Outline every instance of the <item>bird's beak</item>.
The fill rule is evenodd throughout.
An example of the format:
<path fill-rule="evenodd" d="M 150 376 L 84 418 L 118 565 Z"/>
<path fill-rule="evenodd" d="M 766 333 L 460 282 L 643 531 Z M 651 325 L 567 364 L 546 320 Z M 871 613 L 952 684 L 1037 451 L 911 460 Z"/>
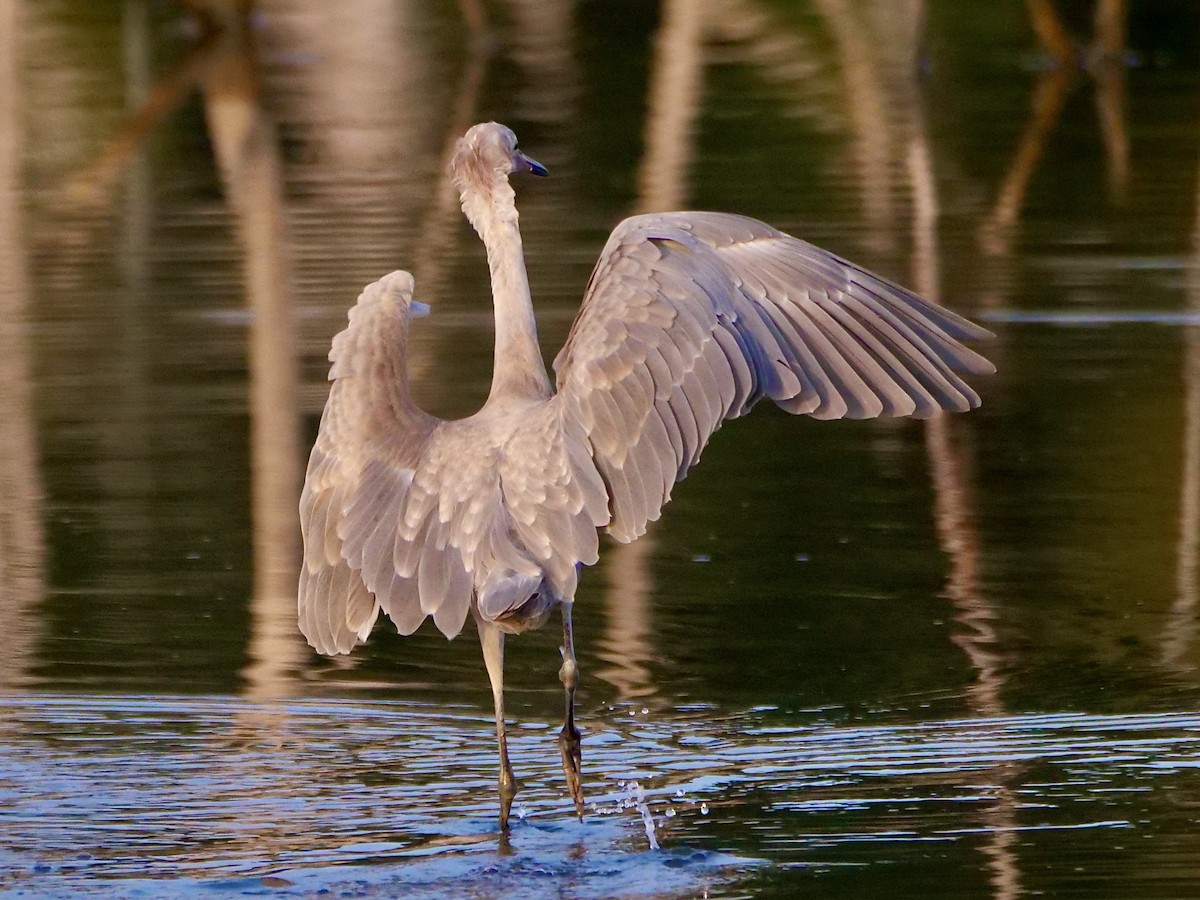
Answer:
<path fill-rule="evenodd" d="M 537 176 L 544 177 L 550 175 L 545 166 L 526 156 L 518 150 L 514 155 L 514 171 L 525 171 Z"/>
<path fill-rule="evenodd" d="M 424 303 L 417 301 L 410 301 L 410 316 L 413 318 L 422 318 L 429 315 L 431 311 L 431 307 Z"/>

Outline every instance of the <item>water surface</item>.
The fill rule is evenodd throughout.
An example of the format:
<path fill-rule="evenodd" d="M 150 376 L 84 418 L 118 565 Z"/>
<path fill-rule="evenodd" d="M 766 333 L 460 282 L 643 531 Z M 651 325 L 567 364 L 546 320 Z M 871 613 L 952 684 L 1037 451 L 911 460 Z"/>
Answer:
<path fill-rule="evenodd" d="M 1118 28 L 1072 6 L 1063 27 L 1095 50 L 1058 67 L 1014 0 L 963 16 L 957 4 L 762 0 L 453 3 L 431 0 L 258 3 L 249 45 L 208 37 L 203 24 L 172 4 L 15 2 L 20 28 L 0 28 L 0 397 L 5 425 L 0 474 L 0 890 L 27 896 L 341 893 L 352 896 L 1015 896 L 1176 897 L 1200 894 L 1200 647 L 1200 279 L 1197 197 L 1200 48 L 1191 4 L 1134 4 Z M 521 219 L 546 358 L 562 344 L 596 255 L 619 218 L 644 209 L 713 208 L 757 215 L 986 322 L 997 376 L 978 380 L 982 409 L 936 422 L 813 422 L 765 409 L 722 430 L 644 540 L 606 548 L 583 579 L 575 615 L 588 815 L 578 823 L 564 794 L 554 738 L 561 709 L 555 627 L 508 643 L 508 687 L 520 816 L 507 843 L 496 832 L 490 694 L 473 634 L 449 643 L 430 628 L 403 640 L 383 626 L 350 658 L 323 660 L 295 632 L 296 488 L 325 396 L 328 344 L 361 286 L 396 268 L 411 269 L 434 312 L 413 333 L 418 399 L 443 416 L 472 412 L 489 386 L 491 320 L 484 257 L 440 175 L 445 150 L 469 123 L 491 117 L 508 123 L 553 176 L 519 184 Z"/>

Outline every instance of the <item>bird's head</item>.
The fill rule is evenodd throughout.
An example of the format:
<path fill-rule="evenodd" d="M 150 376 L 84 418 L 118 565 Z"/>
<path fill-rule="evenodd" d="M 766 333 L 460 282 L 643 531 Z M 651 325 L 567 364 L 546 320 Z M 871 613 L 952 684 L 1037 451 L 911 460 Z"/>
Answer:
<path fill-rule="evenodd" d="M 517 149 L 517 138 L 510 128 L 495 122 L 476 124 L 458 141 L 451 163 L 451 171 L 460 192 L 469 187 L 482 187 L 515 173 L 525 172 L 540 176 L 549 175 L 546 168 Z"/>

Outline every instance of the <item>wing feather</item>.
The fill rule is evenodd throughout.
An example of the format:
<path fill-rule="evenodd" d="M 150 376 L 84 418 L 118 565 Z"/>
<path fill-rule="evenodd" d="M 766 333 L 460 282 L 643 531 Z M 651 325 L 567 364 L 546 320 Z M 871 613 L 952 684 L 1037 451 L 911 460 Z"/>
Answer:
<path fill-rule="evenodd" d="M 847 363 L 843 355 L 827 337 L 805 308 L 796 303 L 780 307 L 781 317 L 792 327 L 798 345 L 807 351 L 805 371 L 811 375 L 821 397 L 821 405 L 809 415 L 819 419 L 839 419 L 851 414 L 866 387 Z"/>
<path fill-rule="evenodd" d="M 737 327 L 727 322 L 714 332 L 716 343 L 725 357 L 734 385 L 734 398 L 729 407 L 728 418 L 736 417 L 745 413 L 757 392 L 757 384 L 756 369 L 758 361 Z"/>
<path fill-rule="evenodd" d="M 736 395 L 735 372 L 717 337 L 717 333 L 724 333 L 724 329 L 718 328 L 713 331 L 712 339 L 705 343 L 700 362 L 704 369 L 712 389 L 715 393 L 717 402 L 715 406 L 719 413 L 719 419 L 727 418 L 729 413 L 736 405 Z M 718 423 L 714 421 L 714 429 Z"/>
<path fill-rule="evenodd" d="M 823 292 L 812 298 L 824 314 L 838 323 L 848 337 L 857 343 L 862 351 L 854 353 L 853 362 L 860 374 L 870 385 L 881 404 L 880 415 L 889 416 L 911 415 L 916 409 L 916 403 L 902 385 L 912 382 L 906 370 L 899 364 L 891 350 L 874 334 L 857 320 L 846 304 L 838 304 Z"/>
<path fill-rule="evenodd" d="M 859 298 L 862 305 L 876 314 L 880 331 L 893 334 L 893 342 L 905 352 L 910 370 L 918 379 L 940 408 L 961 412 L 977 407 L 980 403 L 978 396 L 936 353 L 922 352 L 928 345 L 917 332 L 872 294 L 867 294 Z"/>
<path fill-rule="evenodd" d="M 415 632 L 427 616 L 421 608 L 419 597 L 419 587 L 416 579 L 395 573 L 386 589 L 381 586 L 382 593 L 378 595 L 383 608 L 401 635 L 409 635 Z"/>
<path fill-rule="evenodd" d="M 644 428 L 640 435 L 635 456 L 645 461 L 646 471 L 644 475 L 648 500 L 652 509 L 660 508 L 667 500 L 677 467 L 674 451 L 664 425 L 656 407 L 650 405 Z"/>
<path fill-rule="evenodd" d="M 686 394 L 681 390 L 675 390 L 668 399 L 668 404 L 678 423 L 683 440 L 684 452 L 683 462 L 685 470 L 695 463 L 700 452 L 704 437 L 700 432 L 695 414 L 687 399 Z"/>
<path fill-rule="evenodd" d="M 671 480 L 673 482 L 678 480 L 680 472 L 685 470 L 685 464 L 686 450 L 684 446 L 682 431 L 667 398 L 662 398 L 655 401 L 654 409 L 663 425 L 672 449 L 675 471 Z"/>
<path fill-rule="evenodd" d="M 907 414 L 919 418 L 926 418 L 934 414 L 941 408 L 937 400 L 918 376 L 918 369 L 914 364 L 915 349 L 905 337 L 885 321 L 874 321 L 871 335 L 887 347 L 889 355 L 877 357 L 883 362 L 888 362 L 892 377 L 914 404 L 913 411 Z M 875 312 L 866 305 L 859 296 L 851 296 L 844 299 L 843 306 L 861 322 L 866 323 L 878 318 Z"/>
<path fill-rule="evenodd" d="M 821 305 L 820 297 L 825 292 L 816 292 L 817 297 L 810 296 L 805 304 L 792 307 L 795 315 L 803 315 L 812 326 L 814 339 L 820 344 L 822 359 L 829 363 L 826 369 L 835 372 L 842 383 L 842 391 L 847 403 L 847 417 L 859 419 L 879 417 L 885 409 L 883 401 L 876 392 L 875 385 L 883 374 L 879 366 L 860 343 Z"/>

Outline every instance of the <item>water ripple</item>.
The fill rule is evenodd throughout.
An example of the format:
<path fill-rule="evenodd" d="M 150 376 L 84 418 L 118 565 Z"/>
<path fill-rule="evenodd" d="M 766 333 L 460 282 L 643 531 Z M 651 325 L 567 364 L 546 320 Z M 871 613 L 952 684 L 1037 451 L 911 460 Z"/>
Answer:
<path fill-rule="evenodd" d="M 577 823 L 562 789 L 552 728 L 514 728 L 511 749 L 522 787 L 510 844 L 503 846 L 495 829 L 495 763 L 490 717 L 477 710 L 389 702 L 302 700 L 260 705 L 232 698 L 122 697 L 21 694 L 0 698 L 0 871 L 0 889 L 75 892 L 120 883 L 127 894 L 167 877 L 182 891 L 189 885 L 239 892 L 261 889 L 266 877 L 278 888 L 306 893 L 332 884 L 365 885 L 364 891 L 437 892 L 451 884 L 508 884 L 524 896 L 578 896 L 690 894 L 743 877 L 757 857 L 782 865 L 846 862 L 869 846 L 957 842 L 1007 832 L 1132 829 L 1145 820 L 1154 782 L 1200 773 L 1200 714 L 1174 713 L 1103 716 L 1064 714 L 871 726 L 787 722 L 770 709 L 729 714 L 706 708 L 649 713 L 617 707 L 586 720 L 585 761 L 590 815 Z M 650 816 L 665 850 L 649 854 L 644 814 Z"/>

